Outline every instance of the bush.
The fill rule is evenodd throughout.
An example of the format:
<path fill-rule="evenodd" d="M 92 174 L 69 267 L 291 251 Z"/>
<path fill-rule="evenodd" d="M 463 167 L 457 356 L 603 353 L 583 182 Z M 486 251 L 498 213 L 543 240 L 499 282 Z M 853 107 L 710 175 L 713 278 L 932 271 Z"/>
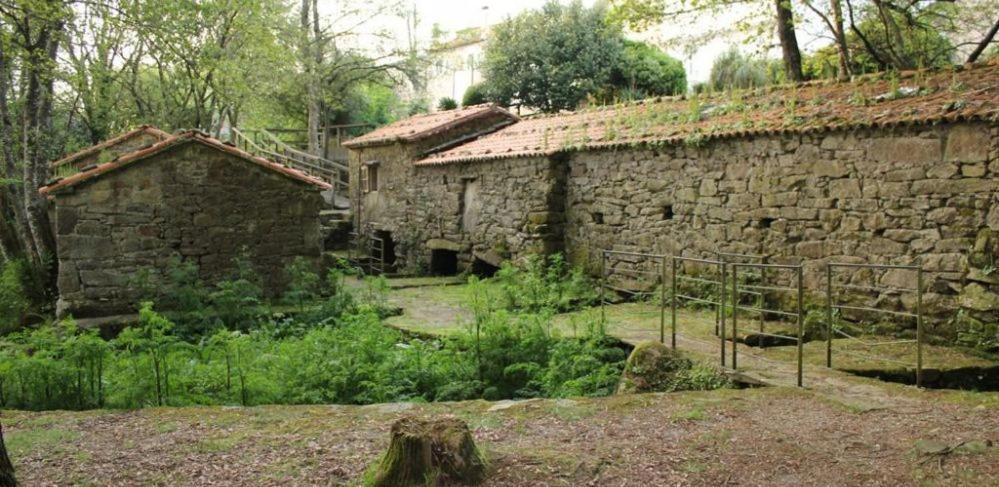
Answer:
<path fill-rule="evenodd" d="M 685 70 L 682 63 L 653 46 L 641 42 L 625 41 L 620 61 L 611 76 L 611 83 L 616 89 L 618 98 L 625 99 L 640 99 L 652 96 L 674 95 L 684 93 L 687 86 Z"/>
<path fill-rule="evenodd" d="M 462 106 L 467 107 L 487 103 L 489 99 L 487 93 L 485 83 L 476 83 L 468 87 L 464 93 L 462 100 Z"/>
<path fill-rule="evenodd" d="M 563 312 L 575 310 L 593 304 L 599 296 L 593 284 L 580 268 L 569 268 L 561 254 L 555 254 L 547 257 L 531 255 L 520 265 L 505 263 L 496 275 L 503 291 L 504 304 L 507 309 L 537 313 L 546 310 L 554 312 Z"/>
<path fill-rule="evenodd" d="M 437 106 L 438 110 L 444 111 L 451 110 L 458 108 L 458 104 L 453 98 L 449 97 L 442 97 L 438 102 Z"/>

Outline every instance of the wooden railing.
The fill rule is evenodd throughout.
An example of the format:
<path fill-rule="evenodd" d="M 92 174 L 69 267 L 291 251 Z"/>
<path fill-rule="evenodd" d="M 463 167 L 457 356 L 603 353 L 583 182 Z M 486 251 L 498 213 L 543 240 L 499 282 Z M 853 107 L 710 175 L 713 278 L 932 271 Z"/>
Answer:
<path fill-rule="evenodd" d="M 335 193 L 344 196 L 348 194 L 349 180 L 349 170 L 347 165 L 341 162 L 330 160 L 293 148 L 266 130 L 240 130 L 232 127 L 232 143 L 238 147 L 252 154 L 272 160 L 288 167 L 296 169 L 330 183 L 334 186 Z"/>

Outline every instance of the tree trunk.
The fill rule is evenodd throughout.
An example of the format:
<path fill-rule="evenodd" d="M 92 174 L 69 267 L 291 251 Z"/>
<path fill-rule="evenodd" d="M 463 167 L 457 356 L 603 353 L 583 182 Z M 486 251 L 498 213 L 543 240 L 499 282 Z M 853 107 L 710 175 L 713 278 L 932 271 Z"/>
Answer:
<path fill-rule="evenodd" d="M 999 20 L 997 20 L 980 43 L 976 46 L 975 50 L 971 53 L 965 63 L 974 63 L 986 49 L 995 37 L 999 28 Z"/>
<path fill-rule="evenodd" d="M 8 455 L 3 438 L 3 428 L 1 423 L 0 425 L 0 487 L 16 487 L 18 484 L 15 477 L 14 467 Z"/>
<path fill-rule="evenodd" d="M 305 73 L 307 102 L 307 149 L 310 154 L 319 154 L 319 132 L 321 107 L 320 100 L 321 92 L 319 84 L 321 78 L 318 71 L 322 58 L 320 42 L 320 33 L 316 0 L 302 0 L 301 9 L 301 36 L 302 40 L 301 53 Z M 313 19 L 310 23 L 310 17 Z"/>
<path fill-rule="evenodd" d="M 839 80 L 845 80 L 852 74 L 850 69 L 849 52 L 844 27 L 844 21 L 842 9 L 841 0 L 831 0 L 833 13 L 834 33 L 837 45 L 839 65 Z"/>
<path fill-rule="evenodd" d="M 782 53 L 787 79 L 793 82 L 800 82 L 804 80 L 801 56 L 796 36 L 793 16 L 793 12 L 790 5 L 787 0 L 775 0 L 776 13 L 777 19 L 777 29 L 780 42 L 782 49 Z"/>
<path fill-rule="evenodd" d="M 427 485 L 480 485 L 485 477 L 485 462 L 475 445 L 467 424 L 456 418 L 444 418 L 432 420 L 413 418 L 403 418 L 393 423 L 389 448 L 377 466 L 372 484 L 376 487 Z"/>

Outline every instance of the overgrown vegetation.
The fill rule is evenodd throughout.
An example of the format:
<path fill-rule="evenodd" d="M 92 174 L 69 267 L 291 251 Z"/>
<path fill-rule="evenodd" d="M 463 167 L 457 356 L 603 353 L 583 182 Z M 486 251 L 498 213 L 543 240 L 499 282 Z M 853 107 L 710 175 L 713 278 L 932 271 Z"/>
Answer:
<path fill-rule="evenodd" d="M 593 294 L 578 271 L 570 271 L 559 257 L 503 269 L 503 296 L 476 295 L 476 314 L 467 332 L 448 339 L 414 339 L 381 323 L 387 313 L 385 280 L 369 278 L 361 289 L 347 290 L 342 269 L 334 269 L 323 280 L 303 261 L 293 262 L 286 271 L 291 282 L 284 299 L 289 312 L 277 312 L 261 297 L 259 279 L 246 262 L 239 263 L 232 278 L 208 287 L 197 279 L 197 269 L 178 263 L 172 267 L 162 300 L 171 305 L 171 312 L 159 312 L 151 301 L 141 304 L 138 322 L 110 341 L 101 338 L 96 330 L 81 329 L 71 320 L 13 333 L 0 340 L 0 407 L 28 409 L 136 408 L 150 406 L 294 404 L 390 402 L 606 395 L 614 391 L 626 358 L 624 349 L 603 333 L 596 319 L 585 320 L 578 338 L 564 338 L 551 330 L 550 316 Z"/>

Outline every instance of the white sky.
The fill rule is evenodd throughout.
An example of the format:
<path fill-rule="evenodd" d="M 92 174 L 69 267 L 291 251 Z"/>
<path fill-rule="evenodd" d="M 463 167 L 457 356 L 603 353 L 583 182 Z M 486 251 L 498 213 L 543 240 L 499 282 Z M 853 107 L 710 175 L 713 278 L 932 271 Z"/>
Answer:
<path fill-rule="evenodd" d="M 779 57 L 780 53 L 771 46 L 776 43 L 776 39 L 765 45 L 747 46 L 738 35 L 714 35 L 697 43 L 695 49 L 687 49 L 669 43 L 669 38 L 696 36 L 705 32 L 732 26 L 739 14 L 735 11 L 698 19 L 687 25 L 663 25 L 646 32 L 628 36 L 637 39 L 644 40 L 663 48 L 672 56 L 683 61 L 687 72 L 689 84 L 707 80 L 712 61 L 732 44 L 738 45 L 745 53 L 758 53 L 766 50 L 771 57 Z M 428 45 L 435 24 L 448 33 L 471 27 L 481 27 L 494 24 L 528 9 L 536 9 L 544 6 L 545 0 L 409 0 L 404 4 L 409 8 L 415 7 L 419 16 L 418 37 L 424 48 Z M 406 23 L 401 17 L 390 16 L 368 25 L 369 29 L 389 28 L 400 43 L 396 47 L 404 46 L 406 36 Z M 338 5 L 363 5 L 365 0 L 328 0 L 320 3 L 321 15 L 334 17 Z M 817 39 L 803 28 L 798 29 L 799 42 L 804 50 L 812 50 L 828 42 L 823 39 Z M 750 11 L 745 9 L 766 9 L 765 15 L 771 15 L 769 8 L 770 2 L 755 5 L 747 4 L 738 7 L 741 12 Z M 596 0 L 583 0 L 584 5 L 591 7 Z"/>

